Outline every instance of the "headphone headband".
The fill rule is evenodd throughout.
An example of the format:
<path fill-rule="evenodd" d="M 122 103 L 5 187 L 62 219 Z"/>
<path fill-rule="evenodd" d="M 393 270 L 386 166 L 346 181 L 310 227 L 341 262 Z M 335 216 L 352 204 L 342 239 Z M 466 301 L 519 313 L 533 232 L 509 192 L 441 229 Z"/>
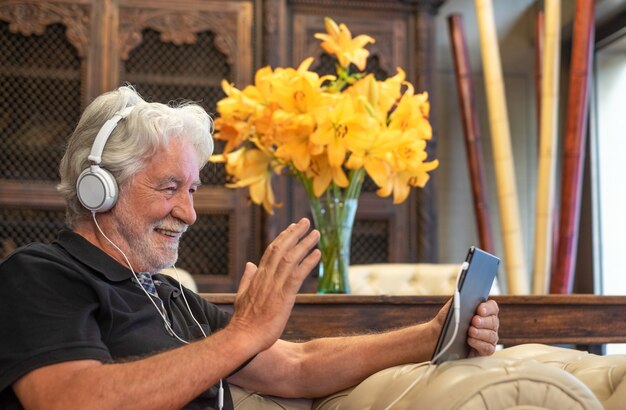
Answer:
<path fill-rule="evenodd" d="M 88 159 L 98 166 L 101 162 L 101 157 L 106 143 L 111 134 L 119 122 L 120 121 L 125 118 L 131 113 L 135 106 L 128 106 L 113 115 L 113 117 L 106 121 L 99 131 L 95 139 Z"/>

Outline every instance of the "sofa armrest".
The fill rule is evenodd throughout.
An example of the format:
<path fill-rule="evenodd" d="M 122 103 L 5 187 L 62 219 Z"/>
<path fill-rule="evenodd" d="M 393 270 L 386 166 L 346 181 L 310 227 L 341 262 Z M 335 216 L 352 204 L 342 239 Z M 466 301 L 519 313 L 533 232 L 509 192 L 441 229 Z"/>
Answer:
<path fill-rule="evenodd" d="M 592 410 L 602 410 L 603 406 L 592 390 L 576 377 L 562 368 L 535 360 L 520 359 L 516 356 L 497 355 L 448 362 L 438 365 L 426 363 L 399 366 L 384 370 L 373 375 L 351 390 L 338 393 L 314 402 L 313 410 L 366 409 L 400 409 L 477 410 L 522 408 L 543 409 L 559 409 L 572 408 Z"/>

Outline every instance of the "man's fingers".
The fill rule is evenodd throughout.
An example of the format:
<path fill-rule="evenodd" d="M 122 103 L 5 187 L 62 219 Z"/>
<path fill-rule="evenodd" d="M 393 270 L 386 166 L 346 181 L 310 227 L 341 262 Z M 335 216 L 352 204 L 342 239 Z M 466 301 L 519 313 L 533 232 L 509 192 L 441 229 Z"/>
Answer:
<path fill-rule="evenodd" d="M 494 354 L 498 340 L 498 332 L 491 329 L 480 329 L 473 326 L 469 327 L 467 341 L 468 345 L 474 349 L 472 356 L 484 356 Z"/>
<path fill-rule="evenodd" d="M 245 268 L 244 272 L 240 281 L 239 287 L 239 291 L 241 292 L 246 290 L 249 286 L 252 278 L 258 269 L 256 265 L 255 264 L 251 262 L 247 262 Z"/>
<path fill-rule="evenodd" d="M 274 271 L 285 254 L 291 250 L 306 233 L 310 227 L 310 220 L 303 218 L 297 223 L 291 224 L 272 241 L 264 253 L 259 264 L 264 266 L 271 271 Z"/>
<path fill-rule="evenodd" d="M 496 348 L 496 343 L 489 343 L 481 339 L 471 338 L 473 337 L 468 337 L 467 340 L 468 345 L 474 350 L 470 356 L 486 356 L 490 355 L 494 353 Z"/>
<path fill-rule="evenodd" d="M 250 328 L 262 342 L 265 348 L 271 345 L 282 332 L 294 302 L 296 294 L 306 276 L 319 261 L 321 255 L 320 250 L 314 249 L 321 235 L 315 229 L 309 232 L 310 222 L 304 218 L 297 223 L 291 225 L 273 241 L 265 252 L 257 268 L 254 264 L 249 263 L 246 267 L 239 290 L 232 322 L 234 321 Z"/>
<path fill-rule="evenodd" d="M 490 299 L 488 301 L 481 303 L 478 307 L 476 311 L 477 314 L 481 316 L 489 316 L 493 315 L 497 316 L 499 313 L 499 307 L 495 301 Z"/>
<path fill-rule="evenodd" d="M 303 281 L 311 270 L 315 267 L 321 257 L 321 253 L 318 249 L 314 249 L 319 240 L 320 235 L 317 230 L 313 230 L 303 238 L 288 252 L 280 259 L 273 276 L 275 286 L 284 286 L 291 291 L 297 292 Z"/>
<path fill-rule="evenodd" d="M 315 249 L 310 253 L 308 254 L 300 264 L 297 274 L 299 285 L 306 277 L 319 262 L 321 258 L 321 252 L 319 249 Z"/>
<path fill-rule="evenodd" d="M 239 289 L 240 294 L 251 292 L 258 294 L 285 287 L 290 289 L 299 288 L 306 275 L 314 268 L 319 259 L 319 251 L 311 256 L 311 252 L 318 242 L 321 234 L 316 230 L 307 233 L 311 223 L 304 218 L 296 224 L 292 224 L 273 241 L 265 252 L 258 267 L 251 263 L 247 264 Z"/>
<path fill-rule="evenodd" d="M 499 317 L 498 319 L 499 308 L 496 302 L 492 300 L 488 300 L 478 306 L 476 313 L 472 319 L 470 328 L 468 329 L 467 342 L 473 349 L 472 356 L 479 355 L 481 356 L 494 354 L 499 338 L 498 334 L 499 326 Z"/>
<path fill-rule="evenodd" d="M 489 344 L 496 345 L 498 341 L 498 333 L 491 329 L 483 329 L 477 328 L 471 325 L 468 330 L 468 340 L 473 339 L 481 341 Z"/>
<path fill-rule="evenodd" d="M 283 257 L 284 261 L 288 264 L 298 264 L 304 257 L 310 253 L 312 249 L 316 246 L 319 241 L 320 237 L 320 233 L 316 230 L 312 230 L 303 238 Z"/>
<path fill-rule="evenodd" d="M 489 329 L 493 330 L 497 332 L 499 329 L 499 318 L 494 315 L 485 317 L 477 315 L 473 316 L 471 324 L 477 328 L 485 329 Z"/>

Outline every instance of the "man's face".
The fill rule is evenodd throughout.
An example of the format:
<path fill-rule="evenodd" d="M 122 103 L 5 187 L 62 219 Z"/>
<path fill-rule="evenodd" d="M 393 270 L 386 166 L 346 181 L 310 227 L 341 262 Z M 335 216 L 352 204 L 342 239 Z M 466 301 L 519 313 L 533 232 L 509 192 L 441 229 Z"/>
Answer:
<path fill-rule="evenodd" d="M 166 267 L 172 266 L 177 261 L 179 240 L 183 232 L 197 219 L 193 204 L 193 195 L 199 186 L 199 166 L 195 151 L 190 144 L 179 138 L 172 138 L 167 149 L 162 149 L 148 161 L 145 167 L 120 188 L 120 196 L 118 202 L 112 211 L 112 220 L 121 241 L 125 243 L 125 251 L 135 271 L 157 272 Z"/>

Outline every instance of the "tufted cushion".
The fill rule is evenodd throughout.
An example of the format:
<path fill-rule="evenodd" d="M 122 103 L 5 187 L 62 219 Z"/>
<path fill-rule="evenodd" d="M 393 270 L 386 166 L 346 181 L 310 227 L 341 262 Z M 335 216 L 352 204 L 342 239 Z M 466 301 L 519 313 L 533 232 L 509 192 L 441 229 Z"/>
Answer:
<path fill-rule="evenodd" d="M 435 409 L 476 410 L 489 409 L 493 410 L 516 409 L 602 409 L 602 405 L 583 383 L 567 372 L 561 369 L 532 360 L 521 361 L 511 358 L 492 356 L 449 362 L 436 366 L 428 363 L 400 366 L 384 370 L 368 378 L 347 394 L 341 391 L 341 401 L 332 396 L 315 403 L 314 410 L 386 409 L 390 405 L 394 410 L 409 409 Z"/>
<path fill-rule="evenodd" d="M 460 410 L 473 409 L 507 410 L 538 409 L 604 409 L 611 410 L 623 409 L 626 402 L 626 355 L 599 356 L 580 351 L 538 344 L 526 344 L 504 349 L 489 357 L 483 357 L 447 362 L 440 365 L 425 363 L 398 366 L 376 373 L 355 387 L 315 400 L 312 406 L 312 410 L 342 410 L 385 409 L 391 405 L 394 410 L 421 408 L 426 409 Z M 310 402 L 305 400 L 285 400 L 264 397 L 238 389 L 234 395 L 237 409 L 305 409 Z"/>
<path fill-rule="evenodd" d="M 349 269 L 349 278 L 352 294 L 362 294 L 411 295 L 448 295 L 453 293 L 455 286 L 460 264 L 439 264 L 417 263 L 410 264 L 392 263 L 379 264 L 351 265 Z M 498 284 L 494 283 L 491 294 L 499 294 Z"/>
<path fill-rule="evenodd" d="M 383 264 L 351 265 L 349 269 L 349 277 L 352 294 L 379 294 L 402 295 L 430 295 L 449 294 L 453 293 L 460 264 L 428 264 L 424 263 L 406 264 L 398 264 L 391 263 Z"/>
<path fill-rule="evenodd" d="M 626 355 L 618 355 L 601 356 L 582 351 L 561 348 L 538 344 L 526 344 L 505 349 L 496 353 L 496 355 L 519 360 L 535 360 L 564 370 L 571 374 L 584 383 L 602 403 L 605 409 L 610 410 L 624 409 L 626 405 Z"/>
<path fill-rule="evenodd" d="M 231 384 L 230 387 L 231 393 L 233 400 L 234 408 L 240 410 L 297 410 L 310 410 L 311 408 L 312 401 L 307 399 L 288 399 L 271 396 L 263 395 L 247 390 Z"/>

